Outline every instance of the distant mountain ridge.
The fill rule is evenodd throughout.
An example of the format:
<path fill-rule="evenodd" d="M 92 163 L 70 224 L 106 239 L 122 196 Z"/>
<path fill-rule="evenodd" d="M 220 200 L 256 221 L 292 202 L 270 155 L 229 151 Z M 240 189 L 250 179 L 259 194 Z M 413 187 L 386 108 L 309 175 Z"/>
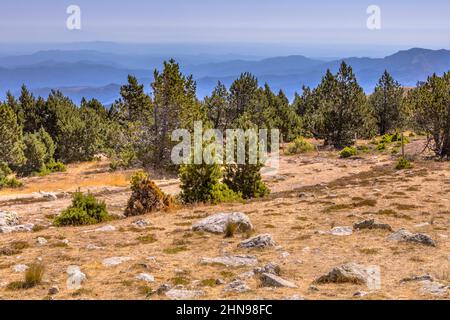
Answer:
<path fill-rule="evenodd" d="M 178 61 L 184 74 L 192 74 L 196 80 L 199 98 L 209 95 L 219 79 L 228 86 L 243 72 L 251 72 L 257 77 L 262 86 L 266 81 L 273 90 L 284 90 L 288 97 L 292 98 L 295 92 L 301 91 L 302 85 L 314 87 L 318 84 L 328 68 L 336 73 L 341 62 L 345 61 L 352 66 L 359 82 L 366 92 L 371 93 L 385 68 L 404 86 L 415 86 L 418 81 L 422 81 L 433 73 L 441 74 L 450 70 L 450 50 L 435 50 L 414 48 L 407 50 L 399 51 L 383 58 L 352 57 L 328 61 L 310 58 L 300 55 L 283 56 L 256 60 L 240 59 L 220 60 L 224 58 L 214 57 L 207 58 L 193 55 L 180 56 Z M 96 97 L 104 103 L 108 104 L 119 96 L 119 89 L 114 96 L 113 91 L 126 81 L 128 74 L 134 74 L 148 88 L 152 80 L 154 68 L 161 68 L 164 58 L 160 55 L 139 55 L 106 53 L 89 50 L 70 51 L 50 50 L 29 55 L 0 57 L 0 98 L 4 97 L 5 91 L 18 92 L 22 84 L 26 84 L 36 95 L 45 95 L 52 88 L 59 88 L 77 103 L 85 93 L 87 97 Z"/>

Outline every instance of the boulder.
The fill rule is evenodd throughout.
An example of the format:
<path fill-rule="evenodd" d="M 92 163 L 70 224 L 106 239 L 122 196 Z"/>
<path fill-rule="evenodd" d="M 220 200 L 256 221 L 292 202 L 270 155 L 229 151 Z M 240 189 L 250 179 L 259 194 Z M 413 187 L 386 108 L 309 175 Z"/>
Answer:
<path fill-rule="evenodd" d="M 137 281 L 138 280 L 140 280 L 146 282 L 153 282 L 155 281 L 154 276 L 146 273 L 142 273 L 136 276 Z"/>
<path fill-rule="evenodd" d="M 13 268 L 12 268 L 15 273 L 22 273 L 26 271 L 29 267 L 27 265 L 21 264 L 16 264 L 18 265 L 14 265 Z"/>
<path fill-rule="evenodd" d="M 366 269 L 364 266 L 354 263 L 348 263 L 343 265 L 333 268 L 329 273 L 318 278 L 313 282 L 318 283 L 347 283 L 366 284 L 368 279 L 368 274 Z"/>
<path fill-rule="evenodd" d="M 57 195 L 55 193 L 49 192 L 44 192 L 40 191 L 39 193 L 42 197 L 43 198 L 49 201 L 54 201 L 58 199 Z"/>
<path fill-rule="evenodd" d="M 230 292 L 243 293 L 249 291 L 250 289 L 246 283 L 242 280 L 237 279 L 228 284 L 224 289 L 224 292 Z"/>
<path fill-rule="evenodd" d="M 9 226 L 15 226 L 19 224 L 19 217 L 17 213 L 13 212 L 4 211 L 0 211 L 0 227 Z"/>
<path fill-rule="evenodd" d="M 25 232 L 30 232 L 33 230 L 34 226 L 34 224 L 20 224 L 22 225 L 6 226 L 0 226 L 0 233 L 6 233 Z"/>
<path fill-rule="evenodd" d="M 275 246 L 275 242 L 270 234 L 262 234 L 245 240 L 241 242 L 238 246 L 242 248 L 263 248 L 268 247 Z"/>
<path fill-rule="evenodd" d="M 352 227 L 344 226 L 337 226 L 339 227 L 335 227 L 330 230 L 330 234 L 338 236 L 347 236 L 352 234 L 353 232 L 353 231 Z"/>
<path fill-rule="evenodd" d="M 67 289 L 70 290 L 76 290 L 80 289 L 82 284 L 86 279 L 86 275 L 82 272 L 81 271 L 79 266 L 69 266 L 66 271 L 69 276 L 66 282 Z"/>
<path fill-rule="evenodd" d="M 107 258 L 102 261 L 102 264 L 106 267 L 113 267 L 121 264 L 127 261 L 131 260 L 131 258 L 129 257 L 110 257 L 112 258 Z"/>
<path fill-rule="evenodd" d="M 193 224 L 192 229 L 195 231 L 202 231 L 214 233 L 224 233 L 228 223 L 233 223 L 237 225 L 237 231 L 244 232 L 253 229 L 253 225 L 252 225 L 248 216 L 243 213 L 239 212 L 234 212 L 230 213 L 218 213 L 203 219 Z"/>
<path fill-rule="evenodd" d="M 253 266 L 257 265 L 258 261 L 256 257 L 247 255 L 238 255 L 234 256 L 227 256 L 211 258 L 207 258 L 205 257 L 200 259 L 200 263 L 203 264 L 216 264 L 223 265 L 227 267 L 236 267 L 249 266 Z"/>
<path fill-rule="evenodd" d="M 199 290 L 195 290 L 175 289 L 171 289 L 166 292 L 166 296 L 173 300 L 191 300 L 200 296 L 204 295 L 204 292 Z"/>
<path fill-rule="evenodd" d="M 431 246 L 435 247 L 436 245 L 435 241 L 429 236 L 425 234 L 417 233 L 414 234 L 405 229 L 400 229 L 392 234 L 386 239 L 390 241 L 395 241 L 408 242 L 422 244 L 427 246 Z"/>
<path fill-rule="evenodd" d="M 364 229 L 379 229 L 392 231 L 392 229 L 390 225 L 388 224 L 378 222 L 373 219 L 369 219 L 365 220 L 355 223 L 353 227 L 355 229 L 361 230 Z"/>
<path fill-rule="evenodd" d="M 262 273 L 260 277 L 261 282 L 263 286 L 272 287 L 282 287 L 293 288 L 297 288 L 297 286 L 293 283 L 282 278 L 276 275 L 268 273 Z"/>
<path fill-rule="evenodd" d="M 272 262 L 269 263 L 265 265 L 266 266 L 256 268 L 254 269 L 254 273 L 259 274 L 265 273 L 277 275 L 280 275 L 281 269 L 278 265 Z"/>
<path fill-rule="evenodd" d="M 46 245 L 48 241 L 44 238 L 42 237 L 38 237 L 36 241 L 38 243 L 36 244 L 42 245 Z"/>

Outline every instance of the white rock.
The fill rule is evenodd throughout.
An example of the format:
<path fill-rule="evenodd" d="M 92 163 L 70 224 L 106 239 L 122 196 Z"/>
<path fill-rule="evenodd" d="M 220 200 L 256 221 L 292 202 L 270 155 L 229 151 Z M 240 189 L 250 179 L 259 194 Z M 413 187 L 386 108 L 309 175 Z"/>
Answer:
<path fill-rule="evenodd" d="M 33 230 L 34 224 L 21 224 L 23 225 L 7 226 L 0 226 L 0 233 L 5 233 L 24 232 L 30 232 Z"/>
<path fill-rule="evenodd" d="M 0 211 L 0 227 L 9 226 L 14 226 L 19 224 L 19 219 L 18 214 L 14 212 L 4 211 Z"/>
<path fill-rule="evenodd" d="M 202 231 L 214 233 L 224 233 L 228 223 L 235 223 L 238 227 L 238 231 L 245 231 L 253 229 L 253 225 L 252 225 L 248 216 L 243 213 L 239 212 L 234 212 L 230 213 L 218 213 L 203 219 L 193 224 L 192 229 L 195 231 Z"/>
<path fill-rule="evenodd" d="M 112 258 L 107 258 L 102 261 L 104 262 L 102 262 L 105 267 L 111 267 L 119 265 L 127 261 L 131 260 L 131 258 L 129 257 L 110 257 Z"/>
<path fill-rule="evenodd" d="M 54 201 L 58 199 L 56 194 L 51 192 L 44 192 L 40 191 L 39 193 L 42 197 L 42 198 L 46 199 L 50 201 Z"/>
<path fill-rule="evenodd" d="M 210 258 L 201 258 L 200 263 L 203 264 L 220 264 L 229 267 L 253 266 L 257 265 L 258 261 L 256 257 L 252 256 L 244 255 L 239 255 L 235 256 L 229 256 Z"/>
<path fill-rule="evenodd" d="M 224 290 L 226 292 L 230 292 L 243 293 L 249 291 L 250 289 L 246 283 L 244 281 L 240 280 L 234 280 L 225 287 Z"/>
<path fill-rule="evenodd" d="M 195 290 L 174 289 L 173 289 L 170 290 L 166 292 L 166 296 L 173 300 L 191 300 L 195 298 L 203 295 L 204 293 L 203 291 Z"/>
<path fill-rule="evenodd" d="M 86 247 L 87 250 L 100 250 L 105 248 L 98 246 L 97 246 L 93 244 L 88 244 Z"/>
<path fill-rule="evenodd" d="M 44 238 L 42 237 L 38 237 L 37 240 L 36 240 L 39 245 L 43 245 L 47 244 L 48 241 Z"/>
<path fill-rule="evenodd" d="M 14 272 L 18 273 L 22 273 L 26 271 L 29 267 L 26 265 L 22 264 L 18 264 L 14 266 L 12 267 L 14 268 L 12 268 Z"/>
<path fill-rule="evenodd" d="M 82 284 L 86 279 L 86 275 L 82 272 L 81 271 L 79 266 L 78 266 L 73 265 L 68 267 L 66 271 L 69 276 L 66 282 L 67 289 L 70 290 L 76 290 L 80 289 Z"/>
<path fill-rule="evenodd" d="M 154 276 L 146 273 L 142 273 L 138 275 L 137 274 L 136 279 L 139 280 L 147 282 L 153 282 L 155 281 Z"/>
<path fill-rule="evenodd" d="M 244 248 L 261 248 L 275 246 L 275 242 L 270 234 L 262 234 L 245 240 L 241 242 L 238 246 Z"/>
<path fill-rule="evenodd" d="M 330 234 L 337 236 L 348 236 L 352 234 L 353 233 L 353 229 L 352 227 L 344 226 L 337 226 L 339 227 L 335 227 L 330 230 Z"/>
<path fill-rule="evenodd" d="M 260 277 L 261 283 L 262 281 L 263 286 L 274 287 L 282 287 L 293 288 L 297 288 L 297 287 L 294 283 L 284 279 L 274 274 L 267 273 L 263 273 Z"/>
<path fill-rule="evenodd" d="M 100 227 L 95 229 L 94 232 L 109 232 L 114 231 L 117 229 L 114 226 L 110 225 L 105 225 L 107 226 Z"/>

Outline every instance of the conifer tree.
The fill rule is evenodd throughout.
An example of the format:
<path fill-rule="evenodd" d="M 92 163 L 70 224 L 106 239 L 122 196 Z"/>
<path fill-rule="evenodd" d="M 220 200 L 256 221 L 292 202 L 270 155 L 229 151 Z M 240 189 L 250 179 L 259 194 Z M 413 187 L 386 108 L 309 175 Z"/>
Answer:
<path fill-rule="evenodd" d="M 23 140 L 22 129 L 18 122 L 17 117 L 12 108 L 5 104 L 0 102 L 0 163 L 3 163 L 9 166 L 18 166 L 22 164 L 25 160 L 23 151 L 24 147 L 23 144 Z"/>

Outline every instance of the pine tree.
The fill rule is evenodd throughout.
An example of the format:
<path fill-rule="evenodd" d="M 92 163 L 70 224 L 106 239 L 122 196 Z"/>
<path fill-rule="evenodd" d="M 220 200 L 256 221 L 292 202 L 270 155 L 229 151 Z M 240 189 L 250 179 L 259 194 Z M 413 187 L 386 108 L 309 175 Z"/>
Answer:
<path fill-rule="evenodd" d="M 164 62 L 164 68 L 162 72 L 154 71 L 154 82 L 152 83 L 154 112 L 153 141 L 151 153 L 152 155 L 152 165 L 168 169 L 175 168 L 170 159 L 172 147 L 177 143 L 171 141 L 171 135 L 174 130 L 179 129 L 193 130 L 194 121 L 206 120 L 206 114 L 200 103 L 196 100 L 196 86 L 195 82 L 191 76 L 186 77 L 181 74 L 179 65 L 172 59 L 168 62 Z"/>
<path fill-rule="evenodd" d="M 367 106 L 367 100 L 363 90 L 358 84 L 351 67 L 342 61 L 339 71 L 335 76 L 328 70 L 320 85 L 316 90 L 318 107 L 316 112 L 319 112 L 318 121 L 318 126 L 320 134 L 325 140 L 325 144 L 330 144 L 338 148 L 342 148 L 350 145 L 354 143 L 355 133 L 362 135 L 369 131 L 369 124 L 371 120 L 371 115 Z"/>
<path fill-rule="evenodd" d="M 383 135 L 398 128 L 400 126 L 401 116 L 401 110 L 403 93 L 403 89 L 399 83 L 393 79 L 391 75 L 386 71 L 385 71 L 379 81 L 374 92 L 369 99 L 369 103 L 374 115 L 375 115 L 379 134 Z"/>
<path fill-rule="evenodd" d="M 441 77 L 434 74 L 427 79 L 426 83 L 411 91 L 408 96 L 407 102 L 416 124 L 419 129 L 425 131 L 433 143 L 429 148 L 434 151 L 436 155 L 442 158 L 450 158 L 450 72 Z"/>
<path fill-rule="evenodd" d="M 23 152 L 23 140 L 22 129 L 18 122 L 17 117 L 12 108 L 7 105 L 3 103 L 0 103 L 0 164 L 3 163 L 7 164 L 9 166 L 18 166 L 22 164 L 25 160 Z"/>
<path fill-rule="evenodd" d="M 206 97 L 204 100 L 209 119 L 212 122 L 213 128 L 221 130 L 223 132 L 229 127 L 232 120 L 231 117 L 230 99 L 229 97 L 230 95 L 226 87 L 219 81 L 213 91 L 210 97 Z"/>
<path fill-rule="evenodd" d="M 123 120 L 128 121 L 138 121 L 146 120 L 149 116 L 151 112 L 151 100 L 149 96 L 144 92 L 144 85 L 140 85 L 136 77 L 128 74 L 128 84 L 124 85 L 120 88 L 120 93 L 122 98 L 122 102 L 124 102 L 120 104 L 120 113 Z"/>

